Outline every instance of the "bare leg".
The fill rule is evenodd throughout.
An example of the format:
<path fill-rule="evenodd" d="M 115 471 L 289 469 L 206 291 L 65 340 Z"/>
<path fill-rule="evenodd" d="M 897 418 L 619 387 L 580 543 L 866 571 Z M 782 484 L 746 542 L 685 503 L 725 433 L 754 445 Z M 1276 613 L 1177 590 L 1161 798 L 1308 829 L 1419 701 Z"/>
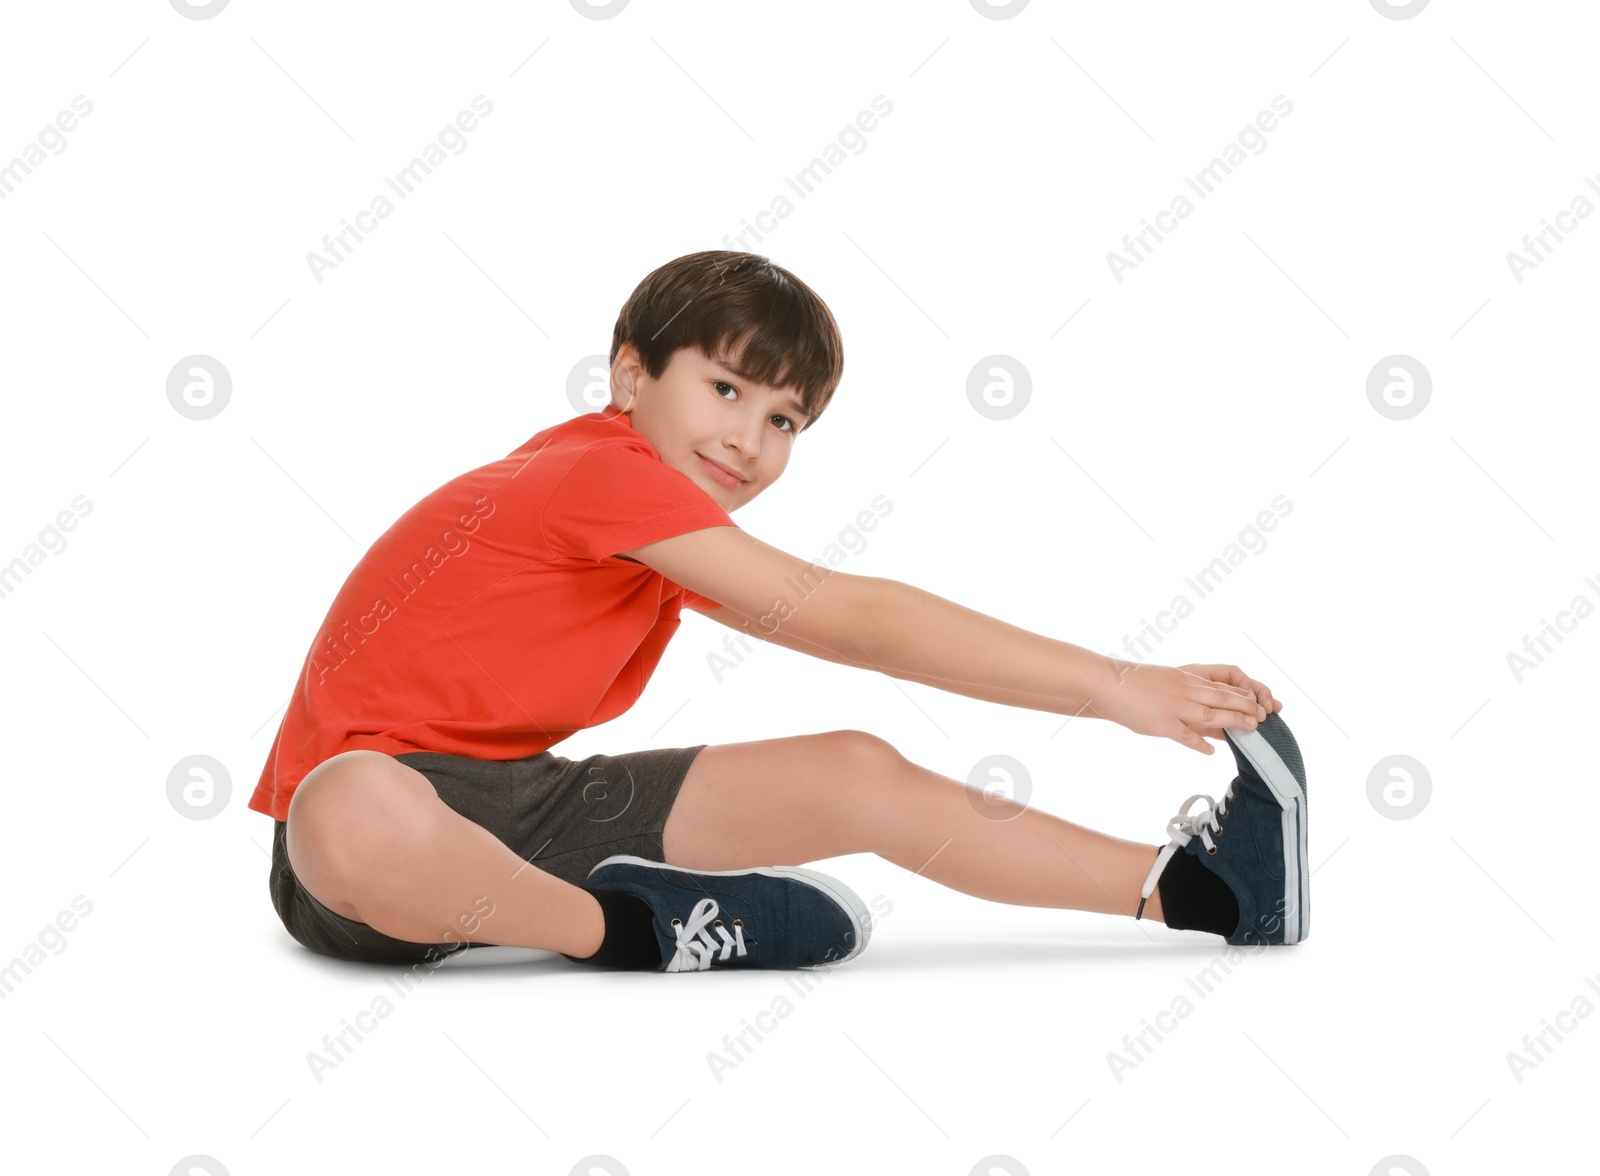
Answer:
<path fill-rule="evenodd" d="M 856 852 L 873 852 L 897 865 L 967 894 L 1007 904 L 1074 909 L 1132 916 L 1138 908 L 1140 890 L 1160 847 L 1109 836 L 1026 806 L 989 804 L 975 789 L 906 760 L 887 742 L 860 731 L 843 732 L 708 747 L 695 759 L 662 836 L 668 861 L 695 869 L 734 869 L 757 865 L 794 864 Z M 1147 900 L 1142 918 L 1164 922 L 1158 889 Z"/>
<path fill-rule="evenodd" d="M 1011 802 L 986 808 L 1001 819 L 976 813 L 963 793 L 973 791 L 959 781 L 947 780 L 958 788 L 926 789 L 888 849 L 877 851 L 887 860 L 962 892 L 1007 904 L 1075 909 L 1133 916 L 1139 905 L 1139 893 L 1160 848 L 1117 838 Z M 1140 918 L 1164 922 L 1158 889 L 1152 891 Z M 912 763 L 911 771 L 948 780 Z"/>
<path fill-rule="evenodd" d="M 866 851 L 955 889 L 997 902 L 1131 915 L 1158 848 L 1098 833 L 1034 809 L 1013 805 L 985 811 L 1016 814 L 1003 821 L 975 810 L 968 797 L 983 798 L 964 784 L 909 762 L 883 740 L 855 730 L 708 747 L 693 762 L 662 834 L 667 862 L 690 869 L 721 870 L 803 862 Z M 331 910 L 399 939 L 427 944 L 457 941 L 532 947 L 586 957 L 598 950 L 604 935 L 603 911 L 588 892 L 526 863 L 490 833 L 447 807 L 422 774 L 378 752 L 346 752 L 320 765 L 301 782 L 291 805 L 287 834 L 291 862 L 303 886 Z M 1142 917 L 1163 922 L 1158 892 L 1153 892 Z"/>
<path fill-rule="evenodd" d="M 324 762 L 305 777 L 292 798 L 286 837 L 291 864 L 302 885 L 331 910 L 401 940 L 430 944 L 462 941 L 539 948 L 584 957 L 598 950 L 605 930 L 600 906 L 591 894 L 522 860 L 488 831 L 448 808 L 422 774 L 379 752 L 348 752 Z"/>

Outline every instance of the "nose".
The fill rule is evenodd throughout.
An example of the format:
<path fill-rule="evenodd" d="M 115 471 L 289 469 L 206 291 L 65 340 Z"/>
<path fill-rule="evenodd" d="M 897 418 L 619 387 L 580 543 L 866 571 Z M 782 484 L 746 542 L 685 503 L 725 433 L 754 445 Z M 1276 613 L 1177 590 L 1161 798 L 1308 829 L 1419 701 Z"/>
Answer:
<path fill-rule="evenodd" d="M 745 460 L 755 460 L 760 454 L 762 421 L 746 415 L 729 427 L 726 439 L 731 448 L 736 449 Z"/>

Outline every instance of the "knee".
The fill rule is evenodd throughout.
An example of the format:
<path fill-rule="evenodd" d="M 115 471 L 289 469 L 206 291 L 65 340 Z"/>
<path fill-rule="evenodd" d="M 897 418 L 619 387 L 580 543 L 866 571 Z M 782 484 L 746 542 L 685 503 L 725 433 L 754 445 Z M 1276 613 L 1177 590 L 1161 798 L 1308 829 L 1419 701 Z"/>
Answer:
<path fill-rule="evenodd" d="M 302 779 L 291 797 L 286 832 L 291 864 L 300 875 L 303 866 L 323 877 L 331 875 L 342 877 L 364 874 L 378 855 L 392 851 L 395 840 L 413 820 L 418 807 L 410 802 L 415 779 L 427 786 L 427 781 L 382 752 L 359 750 L 339 754 L 318 765 Z"/>
<path fill-rule="evenodd" d="M 886 740 L 867 732 L 852 729 L 831 732 L 828 737 L 833 743 L 832 754 L 852 774 L 858 777 L 871 777 L 897 771 L 908 762 L 894 746 Z"/>

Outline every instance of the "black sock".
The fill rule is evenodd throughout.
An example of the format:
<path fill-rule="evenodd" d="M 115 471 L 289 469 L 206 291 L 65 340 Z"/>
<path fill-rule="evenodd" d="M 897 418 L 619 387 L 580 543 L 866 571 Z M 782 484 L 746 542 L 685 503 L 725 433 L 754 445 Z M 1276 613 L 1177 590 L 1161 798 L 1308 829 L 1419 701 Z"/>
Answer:
<path fill-rule="evenodd" d="M 1237 900 L 1228 884 L 1200 862 L 1196 856 L 1181 850 L 1175 853 L 1157 881 L 1166 925 L 1176 929 L 1192 929 L 1227 936 L 1233 933 L 1239 923 L 1240 913 Z"/>
<path fill-rule="evenodd" d="M 635 895 L 625 892 L 583 887 L 596 898 L 602 908 L 605 924 L 603 942 L 593 956 L 580 957 L 561 952 L 570 960 L 592 964 L 639 970 L 658 970 L 663 962 L 660 945 L 653 923 L 653 912 L 650 906 Z"/>

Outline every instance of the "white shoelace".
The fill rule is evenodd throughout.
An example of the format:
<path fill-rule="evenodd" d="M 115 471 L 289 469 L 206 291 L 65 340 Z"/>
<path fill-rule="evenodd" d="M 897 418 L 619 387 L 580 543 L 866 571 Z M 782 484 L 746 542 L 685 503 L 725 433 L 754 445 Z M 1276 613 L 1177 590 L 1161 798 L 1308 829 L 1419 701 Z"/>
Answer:
<path fill-rule="evenodd" d="M 1194 794 L 1184 803 L 1179 813 L 1169 820 L 1167 828 L 1171 840 L 1160 852 L 1142 887 L 1140 903 L 1135 918 L 1141 917 L 1146 900 L 1154 890 L 1165 867 L 1173 855 L 1185 847 L 1195 836 L 1199 836 L 1208 851 L 1216 849 L 1211 833 L 1219 828 L 1217 801 L 1207 794 Z M 1188 811 L 1196 800 L 1204 800 L 1207 806 L 1192 814 Z M 1231 784 L 1223 799 L 1224 808 L 1233 797 L 1233 788 Z"/>
<path fill-rule="evenodd" d="M 696 904 L 686 922 L 678 926 L 675 954 L 665 970 L 669 972 L 709 969 L 720 946 L 719 961 L 726 962 L 735 950 L 740 958 L 748 954 L 742 935 L 742 926 L 736 921 L 732 937 L 719 919 L 714 929 L 723 941 L 720 945 L 712 937 L 708 925 L 712 923 L 719 910 L 717 903 L 708 896 Z"/>

